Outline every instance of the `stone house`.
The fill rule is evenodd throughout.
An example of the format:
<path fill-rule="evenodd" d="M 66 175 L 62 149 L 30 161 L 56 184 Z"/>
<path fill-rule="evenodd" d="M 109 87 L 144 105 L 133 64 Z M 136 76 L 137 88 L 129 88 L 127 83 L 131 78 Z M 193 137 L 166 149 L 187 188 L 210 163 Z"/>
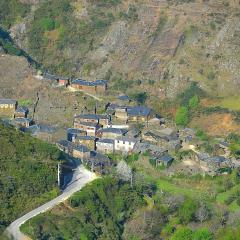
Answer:
<path fill-rule="evenodd" d="M 14 118 L 15 111 L 17 108 L 18 102 L 16 100 L 8 99 L 0 99 L 0 117 L 3 117 Z"/>
<path fill-rule="evenodd" d="M 156 166 L 162 166 L 169 167 L 172 163 L 174 159 L 173 157 L 168 154 L 163 154 L 165 155 L 162 155 L 154 159 L 156 163 Z"/>
<path fill-rule="evenodd" d="M 17 127 L 23 127 L 27 128 L 31 126 L 33 123 L 32 119 L 26 118 L 16 118 L 13 120 L 13 124 Z"/>
<path fill-rule="evenodd" d="M 110 120 L 111 120 L 109 116 L 107 115 L 88 114 L 79 114 L 81 115 L 76 115 L 74 118 L 74 123 L 86 122 L 87 123 L 94 123 L 98 124 L 97 123 L 101 125 L 101 126 L 105 126 L 110 124 Z"/>
<path fill-rule="evenodd" d="M 115 109 L 115 117 L 121 120 L 126 121 L 127 121 L 128 117 L 127 111 L 127 107 L 120 107 L 122 106 L 118 107 Z"/>
<path fill-rule="evenodd" d="M 96 138 L 93 136 L 79 136 L 75 137 L 75 138 L 73 142 L 76 144 L 79 144 L 87 146 L 89 149 L 94 150 L 96 149 Z"/>
<path fill-rule="evenodd" d="M 143 123 L 147 122 L 153 117 L 154 117 L 153 111 L 149 108 L 144 106 L 136 106 L 127 109 L 128 121 L 131 122 L 143 122 Z"/>
<path fill-rule="evenodd" d="M 126 134 L 128 130 L 127 129 L 111 128 L 102 128 L 104 129 L 100 129 L 97 133 L 97 135 L 99 138 L 116 139 L 118 137 L 122 136 Z"/>
<path fill-rule="evenodd" d="M 108 153 L 113 153 L 115 150 L 114 140 L 112 139 L 99 139 L 96 143 L 96 150 L 100 152 L 105 154 Z"/>
<path fill-rule="evenodd" d="M 82 145 L 74 144 L 72 148 L 72 155 L 73 157 L 82 159 L 84 161 L 90 158 L 90 151 L 87 146 Z"/>
<path fill-rule="evenodd" d="M 103 80 L 97 80 L 94 82 L 87 81 L 82 79 L 75 79 L 77 80 L 73 80 L 71 84 L 71 87 L 75 88 L 74 89 L 88 92 L 99 93 L 104 93 L 107 89 L 107 81 Z"/>
<path fill-rule="evenodd" d="M 15 111 L 14 117 L 17 118 L 27 118 L 28 112 L 29 114 L 29 109 L 27 107 L 23 106 L 18 106 L 16 110 Z"/>
<path fill-rule="evenodd" d="M 79 136 L 86 136 L 87 134 L 87 132 L 82 130 L 73 128 L 69 128 L 68 130 L 67 128 L 67 140 L 73 142 L 74 142 L 75 138 Z"/>
<path fill-rule="evenodd" d="M 90 122 L 75 122 L 74 120 L 74 128 L 76 128 L 82 130 L 82 131 L 86 131 L 88 136 L 96 136 L 96 132 L 100 129 L 100 125 L 98 123 Z"/>

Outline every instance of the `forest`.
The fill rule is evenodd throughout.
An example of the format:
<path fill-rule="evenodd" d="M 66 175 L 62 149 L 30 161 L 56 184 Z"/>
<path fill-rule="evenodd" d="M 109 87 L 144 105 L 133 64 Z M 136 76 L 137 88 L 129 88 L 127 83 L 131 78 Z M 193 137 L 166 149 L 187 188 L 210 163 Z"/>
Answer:
<path fill-rule="evenodd" d="M 57 165 L 60 161 L 64 161 L 65 157 L 56 147 L 36 139 L 28 135 L 16 130 L 12 127 L 6 126 L 0 121 L 0 207 L 0 235 L 11 222 L 32 209 L 54 197 L 58 194 L 57 183 Z"/>

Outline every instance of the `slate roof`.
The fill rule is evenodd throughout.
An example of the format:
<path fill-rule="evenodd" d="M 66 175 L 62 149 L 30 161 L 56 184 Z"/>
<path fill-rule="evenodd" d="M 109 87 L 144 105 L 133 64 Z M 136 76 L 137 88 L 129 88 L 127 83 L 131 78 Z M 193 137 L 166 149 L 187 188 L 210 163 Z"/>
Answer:
<path fill-rule="evenodd" d="M 72 128 L 68 128 L 67 131 L 68 134 L 80 134 L 84 132 L 85 132 L 85 131 L 78 129 Z"/>
<path fill-rule="evenodd" d="M 8 99 L 0 99 L 0 104 L 14 104 L 15 105 L 17 101 L 16 100 Z"/>
<path fill-rule="evenodd" d="M 156 158 L 158 160 L 166 163 L 171 162 L 174 158 L 168 154 L 165 154 Z"/>
<path fill-rule="evenodd" d="M 121 137 L 117 137 L 116 140 L 128 142 L 133 142 L 134 143 L 138 142 L 138 139 L 134 138 L 132 138 L 125 136 L 119 136 Z"/>
<path fill-rule="evenodd" d="M 23 106 L 18 106 L 15 112 L 18 113 L 28 113 L 29 111 L 27 107 Z"/>
<path fill-rule="evenodd" d="M 72 81 L 72 84 L 77 84 L 87 86 L 96 86 L 103 85 L 107 84 L 107 81 L 105 80 L 97 80 L 94 82 L 87 81 L 82 79 L 76 79 Z"/>
<path fill-rule="evenodd" d="M 133 116 L 148 116 L 150 114 L 151 110 L 150 108 L 143 106 L 134 106 L 136 107 L 129 108 L 127 109 L 128 115 Z"/>
<path fill-rule="evenodd" d="M 14 121 L 20 123 L 24 123 L 28 122 L 28 123 L 32 122 L 32 119 L 28 118 L 15 118 Z"/>
<path fill-rule="evenodd" d="M 84 145 L 75 145 L 74 144 L 73 149 L 81 152 L 90 152 L 90 150 L 88 149 L 89 148 Z"/>
<path fill-rule="evenodd" d="M 85 126 L 94 127 L 96 128 L 98 125 L 98 123 L 86 122 L 80 122 L 80 124 Z"/>
<path fill-rule="evenodd" d="M 105 128 L 103 129 L 102 129 L 98 132 L 107 133 L 113 133 L 117 134 L 122 135 L 126 134 L 128 130 L 124 129 L 114 128 Z"/>
<path fill-rule="evenodd" d="M 118 99 L 122 101 L 128 101 L 131 99 L 126 95 L 121 95 L 117 97 L 119 98 Z"/>
<path fill-rule="evenodd" d="M 101 143 L 114 144 L 114 140 L 110 139 L 100 139 L 96 142 L 99 143 Z"/>
<path fill-rule="evenodd" d="M 79 140 L 93 140 L 93 142 L 96 138 L 93 136 L 77 136 L 76 139 Z"/>
<path fill-rule="evenodd" d="M 67 148 L 71 146 L 73 144 L 69 141 L 65 140 L 62 140 L 58 141 L 58 143 L 59 145 Z"/>

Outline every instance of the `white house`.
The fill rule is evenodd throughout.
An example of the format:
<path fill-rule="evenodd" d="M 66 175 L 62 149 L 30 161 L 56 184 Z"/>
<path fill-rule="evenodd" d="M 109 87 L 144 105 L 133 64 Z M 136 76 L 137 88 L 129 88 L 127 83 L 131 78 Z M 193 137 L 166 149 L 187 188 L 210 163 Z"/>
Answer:
<path fill-rule="evenodd" d="M 132 151 L 135 145 L 138 141 L 138 139 L 126 137 L 124 136 L 120 137 L 119 137 L 114 140 L 115 142 L 115 149 L 116 151 L 120 151 L 126 153 L 128 153 Z"/>

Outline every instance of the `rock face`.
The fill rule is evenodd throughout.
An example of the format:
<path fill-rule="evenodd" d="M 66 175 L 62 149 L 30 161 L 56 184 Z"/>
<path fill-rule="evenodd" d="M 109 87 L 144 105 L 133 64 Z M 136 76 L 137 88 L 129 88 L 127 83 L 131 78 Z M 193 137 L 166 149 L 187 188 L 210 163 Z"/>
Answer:
<path fill-rule="evenodd" d="M 93 36 L 86 44 L 88 50 L 82 51 L 82 47 L 76 42 L 71 43 L 67 42 L 61 48 L 55 50 L 60 42 L 54 40 L 58 35 L 57 31 L 47 32 L 44 36 L 44 41 L 49 40 L 48 47 L 44 49 L 44 55 L 40 60 L 47 66 L 54 65 L 53 70 L 62 74 L 68 67 L 70 72 L 74 70 L 73 75 L 92 79 L 99 77 L 104 77 L 111 71 L 110 82 L 114 80 L 116 75 L 120 74 L 125 81 L 141 80 L 143 82 L 150 79 L 154 82 L 153 86 L 147 86 L 152 93 L 158 95 L 160 88 L 165 96 L 174 97 L 192 81 L 198 82 L 207 92 L 219 95 L 231 95 L 236 93 L 240 85 L 240 60 L 240 27 L 239 4 L 233 0 L 228 1 L 227 5 L 225 1 L 212 0 L 206 1 L 198 0 L 192 1 L 176 1 L 156 0 L 140 1 L 129 0 L 121 1 L 117 6 L 111 7 L 112 21 L 109 27 L 97 36 Z M 30 16 L 11 28 L 11 35 L 26 51 L 30 51 L 28 47 L 28 31 L 33 21 L 35 12 L 41 1 L 27 0 L 21 0 L 34 6 Z M 78 0 L 70 1 L 74 9 L 76 24 L 80 21 L 89 21 L 94 8 L 95 1 Z M 123 13 L 129 17 L 123 18 L 118 17 Z M 88 47 L 94 42 L 94 47 Z M 130 17 L 131 10 L 133 15 L 135 17 Z M 101 8 L 100 4 L 97 8 Z"/>

